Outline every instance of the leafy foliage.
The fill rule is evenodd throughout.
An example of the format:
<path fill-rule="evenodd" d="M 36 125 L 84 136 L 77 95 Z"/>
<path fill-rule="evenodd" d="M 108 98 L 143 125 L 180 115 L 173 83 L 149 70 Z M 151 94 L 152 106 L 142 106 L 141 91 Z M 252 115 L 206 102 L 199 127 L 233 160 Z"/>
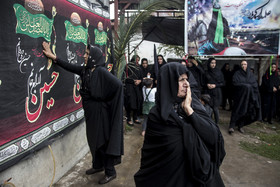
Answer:
<path fill-rule="evenodd" d="M 157 53 L 162 54 L 164 55 L 162 56 L 166 56 L 169 53 L 173 53 L 177 56 L 182 57 L 185 55 L 184 48 L 184 46 L 171 45 L 161 44 L 158 48 L 159 52 Z"/>
<path fill-rule="evenodd" d="M 114 51 L 116 63 L 116 74 L 119 79 L 121 79 L 122 74 L 124 70 L 126 64 L 125 53 L 126 48 L 128 43 L 131 42 L 135 35 L 137 35 L 138 31 L 141 27 L 143 22 L 147 20 L 151 15 L 151 14 L 157 10 L 164 10 L 169 8 L 170 7 L 178 7 L 178 9 L 181 5 L 179 1 L 175 0 L 172 1 L 168 0 L 144 0 L 146 1 L 141 1 L 137 13 L 136 13 L 131 16 L 130 17 L 128 22 L 123 14 L 120 18 L 120 20 L 119 27 L 117 33 L 117 37 L 114 38 Z"/>

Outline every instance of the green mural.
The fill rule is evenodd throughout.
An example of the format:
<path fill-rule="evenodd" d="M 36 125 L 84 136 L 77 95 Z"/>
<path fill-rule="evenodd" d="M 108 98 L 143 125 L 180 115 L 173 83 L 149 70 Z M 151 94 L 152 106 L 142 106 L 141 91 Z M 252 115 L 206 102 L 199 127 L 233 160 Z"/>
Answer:
<path fill-rule="evenodd" d="M 14 4 L 13 6 L 17 20 L 16 33 L 24 34 L 29 36 L 33 38 L 37 38 L 42 37 L 46 39 L 47 41 L 51 41 L 52 28 L 54 20 L 54 16 L 56 15 L 56 11 L 54 7 L 53 8 L 52 15 L 53 13 L 53 18 L 51 19 L 42 14 L 36 14 L 34 15 L 28 12 L 22 5 L 18 4 Z"/>
<path fill-rule="evenodd" d="M 66 40 L 76 42 L 74 43 L 79 43 L 81 42 L 87 45 L 88 27 L 88 20 L 86 20 L 87 29 L 81 26 L 76 26 L 72 25 L 72 23 L 67 20 L 65 21 L 66 35 Z"/>
<path fill-rule="evenodd" d="M 101 33 L 98 29 L 94 29 L 95 37 L 95 44 L 97 44 L 101 46 L 106 45 L 107 43 L 107 33 L 105 31 L 101 31 Z"/>

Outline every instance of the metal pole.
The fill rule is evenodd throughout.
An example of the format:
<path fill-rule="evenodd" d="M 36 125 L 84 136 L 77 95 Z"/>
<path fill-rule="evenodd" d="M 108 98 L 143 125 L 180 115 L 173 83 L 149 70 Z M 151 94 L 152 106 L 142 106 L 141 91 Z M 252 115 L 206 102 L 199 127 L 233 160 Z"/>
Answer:
<path fill-rule="evenodd" d="M 114 11 L 115 9 L 114 14 L 114 29 L 116 33 L 118 29 L 118 0 L 114 0 Z"/>

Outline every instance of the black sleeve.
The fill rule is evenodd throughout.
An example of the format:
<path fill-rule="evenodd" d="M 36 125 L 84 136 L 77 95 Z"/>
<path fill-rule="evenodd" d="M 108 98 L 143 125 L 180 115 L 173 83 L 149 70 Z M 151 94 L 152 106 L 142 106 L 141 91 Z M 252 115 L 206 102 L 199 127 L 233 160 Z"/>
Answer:
<path fill-rule="evenodd" d="M 198 66 L 196 66 L 198 70 L 199 70 L 202 75 L 203 73 L 204 75 L 205 71 L 200 63 L 198 61 Z"/>
<path fill-rule="evenodd" d="M 70 72 L 74 73 L 78 75 L 81 75 L 82 70 L 84 67 L 82 66 L 69 63 L 66 62 L 57 58 L 55 61 L 55 63 L 62 67 L 64 69 Z"/>
<path fill-rule="evenodd" d="M 209 120 L 211 119 L 207 119 L 203 117 L 202 117 L 195 112 L 193 112 L 193 114 L 189 116 L 188 116 L 193 127 L 201 138 L 202 138 L 204 142 L 210 145 L 213 145 L 217 142 L 216 137 L 218 137 L 217 131 L 216 127 L 214 123 Z"/>

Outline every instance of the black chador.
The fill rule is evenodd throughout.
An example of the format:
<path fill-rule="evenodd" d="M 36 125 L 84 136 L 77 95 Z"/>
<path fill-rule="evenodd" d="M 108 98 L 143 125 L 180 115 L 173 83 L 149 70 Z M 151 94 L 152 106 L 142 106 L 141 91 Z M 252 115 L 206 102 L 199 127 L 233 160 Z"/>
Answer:
<path fill-rule="evenodd" d="M 262 93 L 262 118 L 265 122 L 266 119 L 268 123 L 272 123 L 272 118 L 276 111 L 276 106 L 277 102 L 276 101 L 277 95 L 277 91 L 280 84 L 280 83 L 276 69 L 275 67 L 275 70 L 273 69 L 272 68 L 271 75 L 270 74 L 269 68 L 263 76 L 262 79 L 261 91 Z M 276 67 L 276 64 L 273 63 L 272 66 Z M 276 89 L 275 91 L 273 90 Z"/>
<path fill-rule="evenodd" d="M 136 187 L 147 187 L 162 186 L 166 187 L 207 186 L 211 186 L 215 187 L 224 186 L 223 182 L 219 173 L 219 168 L 225 155 L 223 138 L 216 124 L 211 120 L 197 97 L 192 93 L 192 101 L 191 106 L 194 111 L 190 116 L 186 115 L 181 106 L 181 104 L 184 98 L 177 97 L 178 91 L 178 79 L 180 75 L 187 74 L 189 78 L 189 83 L 193 82 L 193 76 L 189 76 L 189 71 L 182 65 L 178 63 L 169 63 L 161 67 L 159 75 L 157 91 L 156 104 L 152 109 L 148 117 L 147 128 L 144 143 L 142 150 L 140 170 L 134 176 Z"/>
<path fill-rule="evenodd" d="M 205 78 L 205 84 L 215 84 L 216 86 L 215 88 L 211 89 L 207 88 L 207 93 L 210 95 L 211 99 L 211 106 L 213 109 L 215 121 L 217 124 L 219 121 L 219 112 L 218 108 L 220 105 L 222 101 L 222 94 L 221 87 L 224 86 L 224 77 L 220 69 L 216 68 L 211 68 L 210 64 L 212 60 L 214 60 L 213 58 L 209 58 L 208 63 L 207 65 L 208 69 L 206 72 Z"/>
<path fill-rule="evenodd" d="M 131 111 L 132 113 L 134 123 L 137 119 L 137 116 L 142 109 L 141 110 L 142 95 L 141 84 L 136 85 L 135 82 L 137 80 L 143 80 L 142 71 L 140 67 L 140 66 L 136 64 L 136 62 L 132 59 L 134 61 L 129 62 L 126 67 L 125 74 L 126 74 L 125 85 L 125 90 L 124 94 L 125 98 L 124 105 L 126 110 L 127 120 L 129 122 L 131 122 Z"/>
<path fill-rule="evenodd" d="M 232 82 L 234 87 L 233 98 L 233 107 L 232 111 L 230 124 L 229 128 L 233 128 L 237 125 L 239 129 L 246 125 L 258 120 L 261 120 L 261 113 L 260 96 L 258 88 L 258 84 L 254 75 L 247 67 L 247 70 L 240 69 L 235 72 L 233 76 Z"/>
<path fill-rule="evenodd" d="M 81 76 L 82 84 L 80 92 L 82 98 L 82 102 L 85 114 L 86 126 L 86 133 L 88 142 L 93 159 L 93 168 L 98 169 L 104 167 L 106 175 L 114 175 L 115 171 L 112 165 L 120 162 L 120 158 L 123 153 L 123 112 L 122 108 L 123 104 L 123 90 L 122 83 L 104 67 L 105 65 L 105 61 L 103 57 L 102 52 L 98 47 L 90 46 L 90 52 L 88 61 L 86 66 L 80 66 L 68 63 L 57 59 L 56 61 L 58 65 L 71 72 Z M 110 170 L 106 170 L 106 166 Z"/>

